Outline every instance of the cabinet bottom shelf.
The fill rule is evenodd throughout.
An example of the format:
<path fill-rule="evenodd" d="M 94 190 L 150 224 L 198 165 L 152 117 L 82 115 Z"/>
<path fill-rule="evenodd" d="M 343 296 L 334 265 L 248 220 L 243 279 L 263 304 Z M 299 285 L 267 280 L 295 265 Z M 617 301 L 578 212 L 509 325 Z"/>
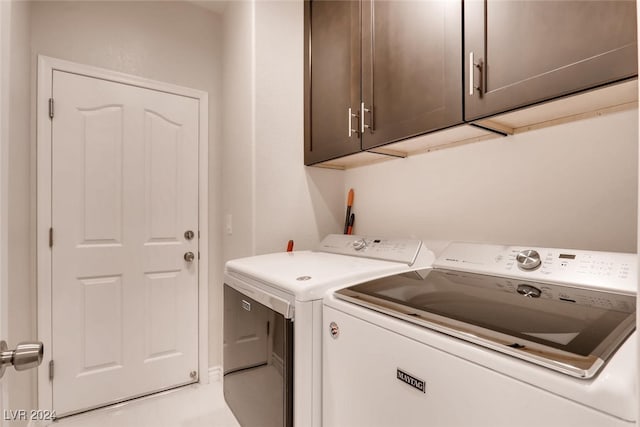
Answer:
<path fill-rule="evenodd" d="M 415 137 L 351 155 L 312 165 L 317 167 L 343 170 L 426 153 L 437 150 L 493 139 L 546 127 L 553 126 L 636 108 L 638 107 L 638 80 L 634 79 L 578 94 L 558 99 L 478 121 Z"/>

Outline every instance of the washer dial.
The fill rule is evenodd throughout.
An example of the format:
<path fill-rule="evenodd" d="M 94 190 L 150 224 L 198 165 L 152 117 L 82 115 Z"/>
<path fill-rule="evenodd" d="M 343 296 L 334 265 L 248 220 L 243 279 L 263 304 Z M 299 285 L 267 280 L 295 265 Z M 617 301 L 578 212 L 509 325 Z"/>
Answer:
<path fill-rule="evenodd" d="M 367 246 L 367 243 L 365 239 L 363 237 L 362 239 L 356 240 L 352 243 L 353 248 L 357 251 L 359 251 L 363 249 Z"/>
<path fill-rule="evenodd" d="M 516 259 L 518 267 L 524 270 L 534 270 L 541 265 L 541 258 L 538 252 L 534 250 L 528 249 L 530 250 L 523 250 L 517 254 Z"/>

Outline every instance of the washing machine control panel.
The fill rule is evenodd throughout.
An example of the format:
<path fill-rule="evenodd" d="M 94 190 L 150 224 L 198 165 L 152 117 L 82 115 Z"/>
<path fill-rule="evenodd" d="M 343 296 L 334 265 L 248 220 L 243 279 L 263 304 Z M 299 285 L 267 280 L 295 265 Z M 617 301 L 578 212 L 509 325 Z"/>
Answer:
<path fill-rule="evenodd" d="M 376 237 L 333 234 L 327 236 L 320 244 L 318 250 L 324 252 L 346 255 L 405 263 L 409 265 L 413 264 L 422 246 L 422 241 L 415 239 L 392 239 Z"/>
<path fill-rule="evenodd" d="M 636 254 L 549 248 L 506 246 L 464 243 L 452 243 L 434 263 L 435 267 L 530 280 L 535 280 L 580 286 L 588 286 L 602 289 L 636 293 L 637 267 Z"/>

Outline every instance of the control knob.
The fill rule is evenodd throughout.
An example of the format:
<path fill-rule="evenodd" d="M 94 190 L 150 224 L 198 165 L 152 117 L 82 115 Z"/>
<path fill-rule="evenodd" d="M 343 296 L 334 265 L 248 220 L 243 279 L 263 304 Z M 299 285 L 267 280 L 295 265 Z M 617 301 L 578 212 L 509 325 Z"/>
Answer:
<path fill-rule="evenodd" d="M 367 246 L 365 239 L 363 238 L 364 239 L 355 240 L 352 244 L 353 248 L 357 251 L 359 251 L 363 249 Z"/>
<path fill-rule="evenodd" d="M 540 256 L 538 252 L 534 250 L 523 250 L 517 254 L 516 259 L 519 268 L 526 270 L 533 270 L 537 268 L 541 265 L 541 260 Z"/>
<path fill-rule="evenodd" d="M 528 285 L 524 284 L 520 284 L 517 288 L 517 292 L 520 294 L 530 298 L 539 298 L 541 295 L 541 290 L 533 286 Z"/>

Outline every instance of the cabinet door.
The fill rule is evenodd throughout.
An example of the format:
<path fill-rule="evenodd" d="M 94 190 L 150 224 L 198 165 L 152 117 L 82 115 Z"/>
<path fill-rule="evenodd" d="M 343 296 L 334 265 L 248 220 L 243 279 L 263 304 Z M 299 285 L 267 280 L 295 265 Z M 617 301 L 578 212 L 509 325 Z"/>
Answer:
<path fill-rule="evenodd" d="M 412 1 L 364 0 L 363 4 L 362 35 L 362 92 L 364 107 L 370 111 L 364 113 L 366 129 L 363 138 L 363 148 L 370 148 L 460 123 L 462 119 L 461 56 L 462 44 L 462 7 L 460 1 Z"/>
<path fill-rule="evenodd" d="M 637 72 L 636 15 L 635 2 L 622 0 L 556 1 L 523 0 L 515 1 L 493 0 L 467 0 L 465 4 L 465 120 L 472 120 L 634 76 Z M 471 64 L 471 56 L 477 65 Z"/>
<path fill-rule="evenodd" d="M 307 42 L 306 46 L 307 54 L 305 115 L 305 164 L 311 164 L 358 152 L 361 148 L 359 134 L 349 130 L 358 128 L 358 117 L 349 116 L 349 108 L 356 115 L 360 104 L 360 3 L 355 1 L 343 1 L 313 0 L 305 3 Z"/>

